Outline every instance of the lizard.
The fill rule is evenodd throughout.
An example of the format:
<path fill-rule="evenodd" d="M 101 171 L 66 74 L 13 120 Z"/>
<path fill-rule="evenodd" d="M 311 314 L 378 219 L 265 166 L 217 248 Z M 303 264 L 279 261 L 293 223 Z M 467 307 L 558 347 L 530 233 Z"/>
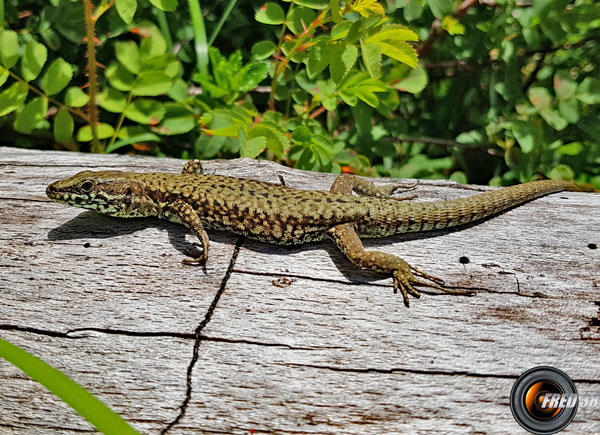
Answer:
<path fill-rule="evenodd" d="M 361 238 L 382 237 L 405 233 L 440 230 L 481 220 L 541 196 L 560 191 L 582 191 L 588 189 L 570 181 L 556 180 L 540 180 L 507 187 L 449 201 L 423 202 L 404 201 L 415 196 L 392 196 L 397 190 L 415 187 L 402 184 L 379 186 L 368 180 L 351 174 L 340 174 L 328 191 L 300 190 L 278 184 L 221 175 L 204 174 L 200 160 L 186 162 L 181 174 L 156 172 L 144 173 L 113 171 L 84 171 L 49 185 L 46 190 L 47 197 L 57 202 L 93 210 L 106 215 L 128 218 L 152 216 L 184 225 L 201 240 L 201 254 L 183 260 L 184 264 L 204 264 L 208 259 L 209 239 L 206 230 L 227 231 L 264 242 L 282 245 L 296 245 L 330 239 L 356 267 L 392 275 L 394 292 L 400 291 L 405 305 L 409 308 L 409 295 L 420 298 L 419 286 L 430 287 L 449 293 L 471 294 L 443 287 L 445 281 L 410 265 L 397 255 L 364 249 Z"/>

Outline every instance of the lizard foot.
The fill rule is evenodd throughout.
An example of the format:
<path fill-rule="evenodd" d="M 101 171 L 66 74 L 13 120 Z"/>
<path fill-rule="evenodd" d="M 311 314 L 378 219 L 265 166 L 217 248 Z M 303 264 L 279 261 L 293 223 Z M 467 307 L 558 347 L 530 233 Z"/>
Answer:
<path fill-rule="evenodd" d="M 198 255 L 198 251 L 187 250 L 183 252 L 187 256 L 192 258 L 187 258 L 182 260 L 182 264 L 187 265 L 195 265 L 193 266 L 203 265 L 206 263 L 208 255 L 208 251 L 204 251 Z"/>
<path fill-rule="evenodd" d="M 393 271 L 394 293 L 401 292 L 405 306 L 409 308 L 409 294 L 416 298 L 420 298 L 420 292 L 414 287 L 415 285 L 433 288 L 445 293 L 449 294 L 471 296 L 475 293 L 471 291 L 450 289 L 446 287 L 443 280 L 420 270 L 403 261 L 403 263 Z"/>

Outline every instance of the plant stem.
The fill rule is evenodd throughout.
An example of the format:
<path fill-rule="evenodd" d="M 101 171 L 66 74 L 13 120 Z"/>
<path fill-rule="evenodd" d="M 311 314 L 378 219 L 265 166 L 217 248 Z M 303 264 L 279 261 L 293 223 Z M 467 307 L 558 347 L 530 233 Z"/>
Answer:
<path fill-rule="evenodd" d="M 192 24 L 194 31 L 194 46 L 196 57 L 197 68 L 200 74 L 204 75 L 208 75 L 208 65 L 209 63 L 208 48 L 205 25 L 199 0 L 188 0 L 188 2 Z"/>
<path fill-rule="evenodd" d="M 169 26 L 165 12 L 157 8 L 152 8 L 155 12 L 159 26 L 161 32 L 165 39 L 167 46 L 168 52 L 173 52 L 173 42 Z"/>
<path fill-rule="evenodd" d="M 319 15 L 297 39 L 294 45 L 283 60 L 280 60 L 281 47 L 284 39 L 286 26 L 284 23 L 277 49 L 270 95 L 269 94 L 268 106 L 269 110 L 274 110 L 275 97 L 278 79 L 280 75 L 285 68 L 290 59 L 297 53 L 299 48 L 305 43 L 308 38 L 312 36 L 317 27 L 327 23 L 332 19 L 327 15 L 330 11 L 329 6 L 319 14 Z M 289 9 L 293 8 L 293 2 Z"/>
<path fill-rule="evenodd" d="M 115 142 L 121 127 L 124 121 L 125 113 L 131 102 L 134 95 L 130 92 L 128 95 L 126 105 L 121 114 L 119 118 L 118 122 L 113 135 L 107 147 L 110 148 Z"/>
<path fill-rule="evenodd" d="M 84 121 L 89 123 L 89 119 L 87 114 L 75 108 L 70 107 L 51 97 L 47 95 L 43 92 L 35 87 L 25 80 L 20 77 L 10 70 L 7 70 L 10 76 L 17 81 L 26 84 L 29 88 L 31 90 L 42 97 L 46 98 L 52 103 L 61 108 L 66 108 L 68 111 L 84 120 Z"/>
<path fill-rule="evenodd" d="M 218 35 L 223 25 L 229 16 L 231 12 L 235 6 L 238 0 L 229 0 L 229 1 L 215 28 L 211 34 L 208 41 L 208 45 L 211 46 Z"/>
<path fill-rule="evenodd" d="M 93 10 L 93 6 L 90 0 L 83 0 L 85 24 L 86 29 L 88 68 L 88 77 L 89 81 L 88 92 L 89 99 L 88 103 L 89 123 L 92 133 L 92 143 L 91 150 L 94 154 L 103 152 L 103 147 L 98 138 L 97 123 L 98 125 L 97 100 L 97 78 L 96 63 L 95 40 L 95 26 L 96 18 L 92 16 Z"/>

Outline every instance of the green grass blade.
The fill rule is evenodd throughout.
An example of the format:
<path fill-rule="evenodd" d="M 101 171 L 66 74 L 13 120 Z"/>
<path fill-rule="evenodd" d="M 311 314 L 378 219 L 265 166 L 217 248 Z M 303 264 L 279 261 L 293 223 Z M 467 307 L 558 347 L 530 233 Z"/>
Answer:
<path fill-rule="evenodd" d="M 114 412 L 85 389 L 63 373 L 22 349 L 0 338 L 0 356 L 22 370 L 34 380 L 41 384 L 74 409 L 101 432 L 108 434 L 139 434 L 121 416 Z"/>
<path fill-rule="evenodd" d="M 208 46 L 205 25 L 199 0 L 188 0 L 188 2 L 192 24 L 194 31 L 194 47 L 196 56 L 198 72 L 202 75 L 208 75 L 209 56 L 208 55 Z"/>
<path fill-rule="evenodd" d="M 213 43 L 225 22 L 231 13 L 237 2 L 237 0 L 229 0 L 229 1 L 215 28 L 211 34 L 208 41 L 208 45 L 211 46 Z"/>

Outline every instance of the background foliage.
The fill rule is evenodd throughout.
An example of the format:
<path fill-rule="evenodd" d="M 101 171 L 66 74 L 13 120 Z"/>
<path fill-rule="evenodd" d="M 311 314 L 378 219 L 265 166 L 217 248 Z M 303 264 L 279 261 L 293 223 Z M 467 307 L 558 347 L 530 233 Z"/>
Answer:
<path fill-rule="evenodd" d="M 201 4 L 199 0 L 0 1 L 0 127 L 4 144 L 27 147 L 168 155 L 185 158 L 267 157 L 303 169 L 401 177 L 450 178 L 459 181 L 503 185 L 535 179 L 540 174 L 554 178 L 571 178 L 600 186 L 600 78 L 599 71 L 600 9 L 594 0 L 383 0 L 326 0 L 212 1 Z"/>

